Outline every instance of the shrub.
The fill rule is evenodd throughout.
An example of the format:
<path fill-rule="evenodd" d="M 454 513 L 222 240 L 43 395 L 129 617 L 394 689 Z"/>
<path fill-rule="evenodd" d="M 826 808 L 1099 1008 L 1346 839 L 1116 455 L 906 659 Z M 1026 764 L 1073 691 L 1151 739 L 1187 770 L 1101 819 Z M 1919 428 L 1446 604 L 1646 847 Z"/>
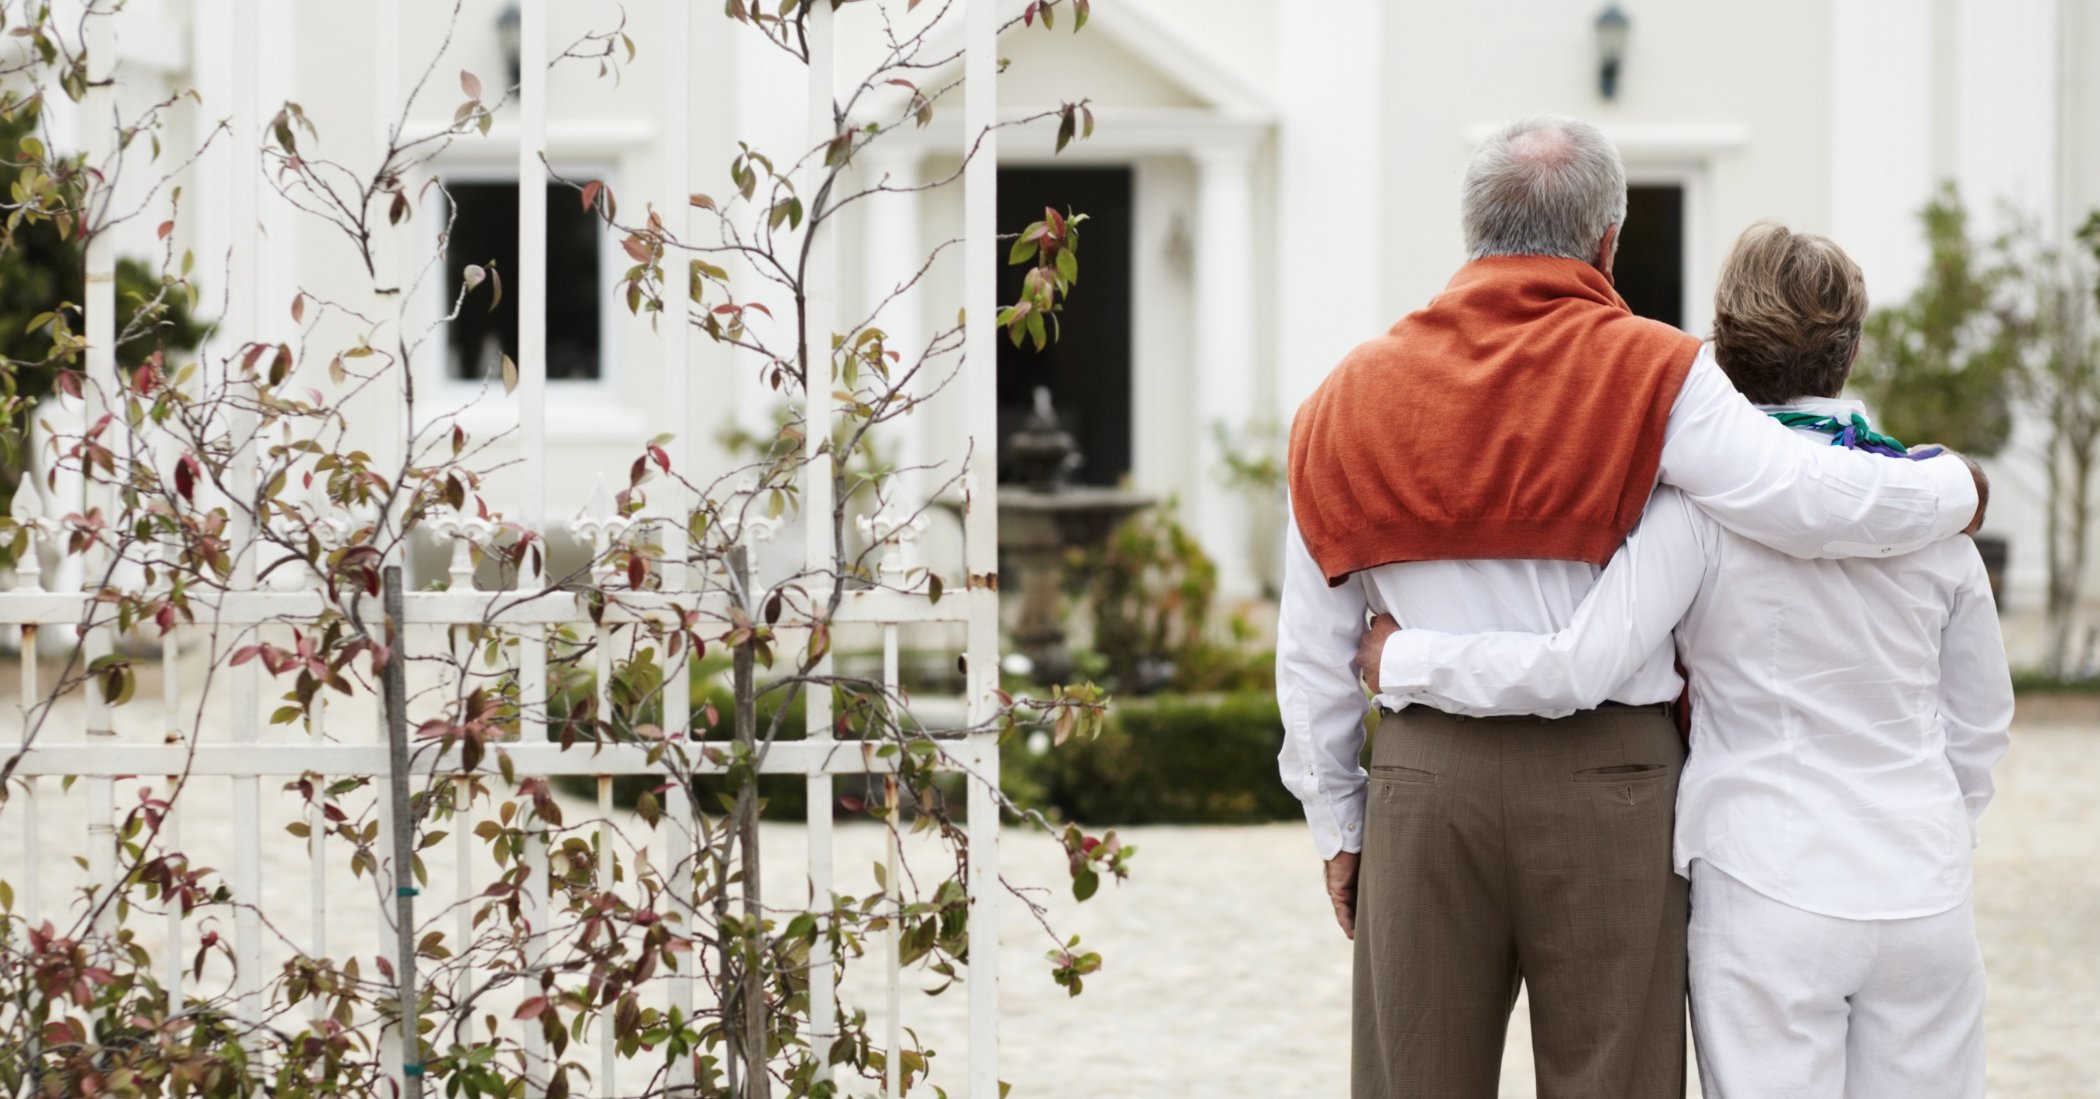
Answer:
<path fill-rule="evenodd" d="M 1164 689 L 1187 692 L 1260 690 L 1273 687 L 1273 654 L 1248 648 L 1256 630 L 1237 614 L 1228 624 L 1230 642 L 1219 641 L 1211 624 L 1216 588 L 1216 566 L 1177 519 L 1175 502 L 1170 501 L 1152 513 L 1122 523 L 1106 545 L 1090 554 L 1084 570 L 1074 570 L 1089 578 L 1086 594 L 1093 610 L 1093 643 L 1102 673 L 1119 691 L 1141 693 Z"/>
<path fill-rule="evenodd" d="M 1279 708 L 1272 693 L 1244 692 L 1223 695 L 1165 696 L 1117 701 L 1100 736 L 1090 741 L 1076 738 L 1041 756 L 1018 744 L 1005 752 L 1004 784 L 1011 793 L 1026 793 L 1070 820 L 1119 825 L 1150 823 L 1243 824 L 1300 818 L 1303 809 L 1279 780 L 1276 761 L 1283 735 Z"/>

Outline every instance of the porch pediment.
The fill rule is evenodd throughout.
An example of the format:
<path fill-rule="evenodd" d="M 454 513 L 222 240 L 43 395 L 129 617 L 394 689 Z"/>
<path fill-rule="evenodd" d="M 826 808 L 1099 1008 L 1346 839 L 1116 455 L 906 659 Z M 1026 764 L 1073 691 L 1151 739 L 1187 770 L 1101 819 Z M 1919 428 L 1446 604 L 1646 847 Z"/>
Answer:
<path fill-rule="evenodd" d="M 1081 98 L 1088 99 L 1096 114 L 1209 114 L 1256 122 L 1273 120 L 1277 109 L 1267 93 L 1141 0 L 1115 0 L 1096 4 L 1083 32 L 1072 33 L 1069 7 L 1061 9 L 1054 31 L 1037 26 L 1014 27 L 999 39 L 1000 56 L 1011 61 L 999 80 L 1001 115 L 1029 113 Z M 927 46 L 926 55 L 936 57 L 961 53 L 958 26 L 941 29 Z M 906 92 L 886 88 L 872 116 L 901 109 Z M 959 64 L 931 71 L 921 86 L 937 88 L 959 77 Z M 1002 16 L 1016 19 L 1026 10 L 1029 0 L 1001 0 Z"/>

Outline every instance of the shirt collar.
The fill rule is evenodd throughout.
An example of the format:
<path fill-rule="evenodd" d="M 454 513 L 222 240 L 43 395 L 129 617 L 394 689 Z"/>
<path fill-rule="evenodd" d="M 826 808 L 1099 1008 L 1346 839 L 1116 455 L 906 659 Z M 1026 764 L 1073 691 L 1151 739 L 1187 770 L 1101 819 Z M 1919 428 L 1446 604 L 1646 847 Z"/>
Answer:
<path fill-rule="evenodd" d="M 1765 413 L 1790 412 L 1802 412 L 1836 417 L 1840 422 L 1848 422 L 1851 415 L 1858 414 L 1872 422 L 1872 418 L 1867 416 L 1865 405 L 1859 401 L 1841 398 L 1803 397 L 1787 403 L 1774 405 L 1756 404 L 1758 410 Z"/>

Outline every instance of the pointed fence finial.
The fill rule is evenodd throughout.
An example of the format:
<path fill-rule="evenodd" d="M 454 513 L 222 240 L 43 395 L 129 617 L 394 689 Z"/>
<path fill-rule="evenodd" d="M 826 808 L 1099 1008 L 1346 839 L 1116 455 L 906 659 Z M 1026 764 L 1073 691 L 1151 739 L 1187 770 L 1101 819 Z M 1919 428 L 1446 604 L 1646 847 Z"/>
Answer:
<path fill-rule="evenodd" d="M 610 560 L 610 549 L 633 525 L 632 519 L 615 513 L 612 497 L 602 476 L 597 477 L 585 502 L 568 524 L 569 532 L 578 539 L 589 542 L 591 549 L 591 567 L 595 583 L 602 586 L 610 581 L 614 572 Z"/>
<path fill-rule="evenodd" d="M 44 517 L 43 507 L 32 477 L 25 477 L 18 485 L 10 508 L 11 518 L 24 532 L 22 553 L 17 557 L 15 590 L 26 592 L 42 591 L 41 574 L 40 544 L 50 539 L 57 532 L 54 524 Z"/>
<path fill-rule="evenodd" d="M 921 512 L 907 519 L 886 508 L 875 515 L 863 515 L 856 521 L 860 531 L 871 543 L 883 546 L 878 570 L 884 585 L 914 591 L 924 584 L 924 575 L 918 575 L 916 544 L 928 525 L 927 517 Z"/>
<path fill-rule="evenodd" d="M 439 536 L 451 539 L 453 543 L 451 559 L 448 569 L 448 589 L 456 591 L 475 591 L 473 551 L 478 545 L 493 540 L 496 528 L 490 521 L 449 508 L 436 514 L 430 521 L 432 528 Z"/>

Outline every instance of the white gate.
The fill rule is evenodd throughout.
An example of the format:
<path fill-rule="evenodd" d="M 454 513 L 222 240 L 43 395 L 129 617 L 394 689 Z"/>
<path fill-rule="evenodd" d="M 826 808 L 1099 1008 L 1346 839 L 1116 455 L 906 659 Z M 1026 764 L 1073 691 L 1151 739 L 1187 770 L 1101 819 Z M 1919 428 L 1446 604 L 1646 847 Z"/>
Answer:
<path fill-rule="evenodd" d="M 203 945 L 171 905 L 160 979 L 178 1004 L 207 945 L 235 963 L 235 1016 L 260 1024 L 273 932 L 265 927 L 262 834 L 284 824 L 279 784 L 392 777 L 383 720 L 371 740 L 339 740 L 326 719 L 381 703 L 364 690 L 314 706 L 304 741 L 265 734 L 267 696 L 283 686 L 260 659 L 228 660 L 230 638 L 249 648 L 335 613 L 376 624 L 384 614 L 373 593 L 331 588 L 311 570 L 289 587 L 258 575 L 271 565 L 258 551 L 239 552 L 222 590 L 190 589 L 193 618 L 160 632 L 159 690 L 165 736 L 119 735 L 112 706 L 146 707 L 154 685 L 96 673 L 120 641 L 110 591 L 111 549 L 100 541 L 84 551 L 89 592 L 53 590 L 29 552 L 13 589 L 0 594 L 0 623 L 21 627 L 22 742 L 0 744 L 12 771 L 1 826 L 23 830 L 27 865 L 0 869 L 16 886 L 14 916 L 64 925 L 83 903 L 44 884 L 44 853 L 86 852 L 86 880 L 105 898 L 125 873 L 119 830 L 141 788 L 166 801 L 189 779 L 223 780 L 227 803 L 177 802 L 157 827 L 171 845 L 202 810 L 231 815 L 235 857 L 222 873 L 237 907 L 231 936 Z M 664 748 L 637 742 L 565 747 L 549 740 L 549 635 L 564 629 L 596 641 L 597 690 L 604 699 L 617 630 L 675 631 L 684 622 L 731 623 L 768 599 L 688 552 L 692 495 L 674 479 L 637 516 L 584 515 L 570 525 L 609 556 L 645 537 L 657 577 L 636 588 L 601 570 L 588 591 L 550 590 L 540 554 L 523 554 L 515 586 L 476 591 L 468 552 L 493 548 L 494 529 L 461 513 L 425 524 L 457 539 L 450 588 L 406 593 L 400 657 L 412 657 L 413 629 L 469 628 L 507 639 L 496 662 L 516 688 L 516 738 L 489 745 L 491 762 L 504 755 L 520 780 L 592 775 L 607 812 L 614 776 L 664 773 Z M 934 733 L 941 767 L 968 771 L 969 1096 L 998 1096 L 998 650 L 994 478 L 988 464 L 958 471 L 964 498 L 964 575 L 943 595 L 914 571 L 886 568 L 876 582 L 839 593 L 834 553 L 832 458 L 833 389 L 813 373 L 803 411 L 807 448 L 800 486 L 807 563 L 777 628 L 782 651 L 804 651 L 813 626 L 879 630 L 885 697 L 897 699 L 898 627 L 947 622 L 964 628 L 967 724 L 953 734 Z M 549 0 L 523 0 L 519 155 L 520 329 L 514 398 L 522 447 L 515 498 L 499 502 L 518 529 L 540 538 L 553 529 L 546 508 L 546 121 Z M 996 4 L 966 2 L 964 134 L 975 136 L 965 172 L 965 401 L 972 459 L 986 461 L 994 448 Z M 206 361 L 207 381 L 234 386 L 238 349 L 265 309 L 257 210 L 271 122 L 257 90 L 259 0 L 232 0 L 231 188 L 185 201 L 224 204 L 232 230 L 226 314 Z M 760 754 L 759 771 L 808 777 L 808 884 L 819 914 L 832 897 L 832 776 L 892 772 L 899 757 L 836 738 L 830 691 L 806 691 L 807 739 L 774 743 Z M 120 411 L 127 383 L 115 361 L 114 259 L 107 234 L 91 241 L 85 299 L 86 424 Z M 383 955 L 391 940 L 331 942 L 328 928 L 367 896 L 328 876 L 325 797 L 296 807 L 312 848 L 310 941 L 294 945 L 310 957 Z M 687 469 L 695 397 L 682 258 L 673 268 L 662 341 L 667 469 Z M 690 67 L 681 56 L 656 108 L 667 170 L 653 193 L 669 240 L 693 240 L 686 165 Z M 91 164 L 114 158 L 112 17 L 84 19 L 90 70 L 82 132 Z M 816 3 L 807 18 L 811 150 L 835 140 L 831 4 Z M 834 333 L 835 242 L 823 226 L 809 245 L 803 339 L 820 365 Z M 520 905 L 532 930 L 526 962 L 552 957 L 547 822 L 533 816 Z M 261 460 L 254 407 L 234 401 L 219 426 L 236 445 L 223 490 L 229 500 L 256 500 Z M 417 932 L 449 928 L 457 945 L 473 940 L 472 899 L 488 886 L 460 856 L 452 917 L 434 903 L 419 912 Z M 821 1052 L 832 1040 L 836 975 L 829 950 L 809 956 L 810 1043 Z M 79 637 L 87 675 L 79 714 L 45 698 L 64 670 L 48 654 L 52 636 Z M 663 866 L 693 873 L 693 812 L 675 783 L 666 795 Z M 51 834 L 42 803 L 79 778 L 89 800 L 87 838 Z M 379 469 L 402 469 L 413 434 L 398 394 L 369 444 Z M 422 789 L 466 788 L 458 753 L 421 745 L 411 765 Z M 18 496 L 16 519 L 45 547 L 62 546 L 80 526 L 65 514 L 42 514 L 28 490 Z M 544 1094 L 553 1062 L 540 1029 L 524 1007 L 502 1024 L 522 1031 L 532 1095 Z M 696 706 L 676 658 L 662 680 L 662 726 L 682 741 Z M 397 5 L 373 5 L 381 56 L 369 60 L 385 90 L 399 77 Z M 906 1049 L 899 1022 L 898 918 L 887 922 L 888 1051 Z M 698 986 L 694 966 L 652 978 L 664 1003 L 690 1018 Z M 658 0 L 668 33 L 647 48 L 682 51 L 690 40 L 690 0 Z M 370 843 L 387 900 L 414 881 L 383 835 Z M 611 1090 L 616 1050 L 610 1011 L 598 1018 L 596 1090 Z M 316 507 L 304 533 L 339 547 L 353 517 Z M 680 746 L 695 774 L 723 774 L 735 760 L 695 739 Z M 80 514 L 116 514 L 117 486 L 90 476 Z M 884 514 L 867 528 L 889 554 L 909 531 L 908 514 Z M 388 1067 L 398 1085 L 421 1071 L 392 1024 Z M 182 652 L 203 645 L 221 657 L 204 680 L 184 682 Z M 601 822 L 591 836 L 603 888 L 612 889 L 612 839 Z M 231 507 L 230 544 L 250 547 L 257 535 L 249 509 Z M 470 799 L 453 807 L 456 842 L 487 818 Z M 813 194 L 826 166 L 818 155 L 804 166 L 805 193 Z M 675 1094 L 692 1083 L 682 1063 L 665 1082 Z M 897 1093 L 900 1056 L 889 1056 L 885 1091 Z M 807 671 L 817 681 L 833 674 L 828 654 Z M 113 930 L 119 913 L 102 905 L 98 930 Z M 204 719 L 226 697 L 226 725 Z"/>

